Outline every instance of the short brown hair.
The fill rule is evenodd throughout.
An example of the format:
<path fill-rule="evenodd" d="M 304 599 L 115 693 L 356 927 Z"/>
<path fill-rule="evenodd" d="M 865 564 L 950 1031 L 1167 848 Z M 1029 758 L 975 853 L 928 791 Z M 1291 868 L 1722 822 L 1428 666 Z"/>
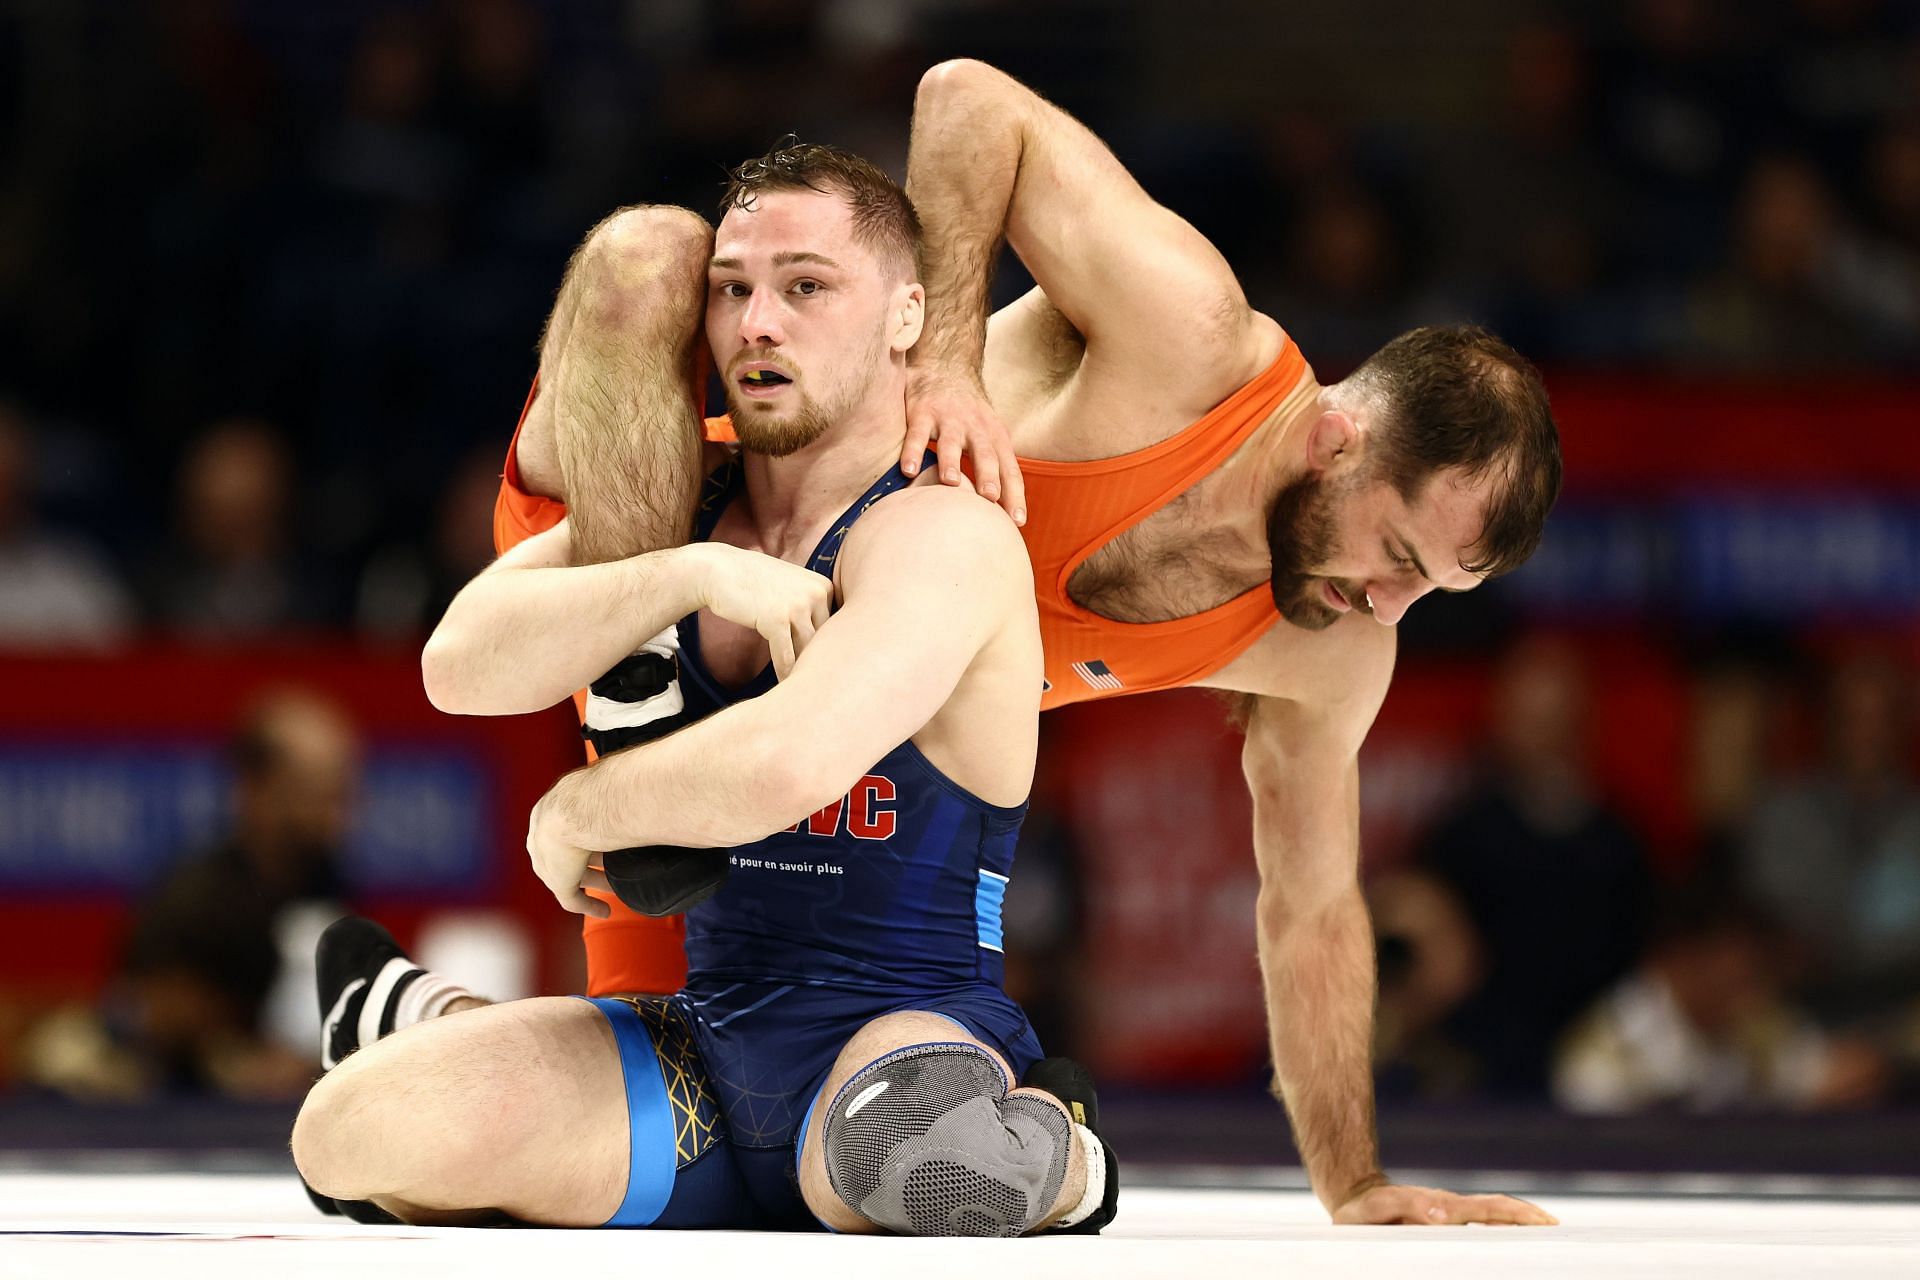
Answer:
<path fill-rule="evenodd" d="M 1515 350 L 1482 327 L 1465 325 L 1418 327 L 1393 340 L 1363 363 L 1349 381 L 1386 406 L 1371 441 L 1376 465 L 1405 501 L 1412 502 L 1430 479 L 1442 469 L 1461 469 L 1470 480 L 1496 470 L 1501 478 L 1490 499 L 1472 563 L 1461 565 L 1467 571 L 1493 577 L 1514 570 L 1533 554 L 1561 486 L 1562 469 L 1558 434 L 1539 372 Z"/>
<path fill-rule="evenodd" d="M 852 153 L 830 145 L 800 143 L 791 134 L 763 156 L 748 160 L 730 171 L 728 184 L 718 212 L 721 218 L 735 208 L 750 211 L 757 195 L 769 191 L 807 189 L 844 197 L 852 213 L 854 236 L 889 265 L 896 266 L 910 281 L 919 279 L 922 232 L 918 215 L 904 190 L 876 165 Z"/>

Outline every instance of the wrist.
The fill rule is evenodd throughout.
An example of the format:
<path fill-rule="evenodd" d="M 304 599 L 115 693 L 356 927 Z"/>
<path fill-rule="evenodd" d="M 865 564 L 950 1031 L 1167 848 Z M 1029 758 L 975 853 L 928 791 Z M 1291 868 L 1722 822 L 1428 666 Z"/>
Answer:
<path fill-rule="evenodd" d="M 1377 1169 L 1354 1181 L 1328 1205 L 1330 1209 L 1337 1210 L 1372 1190 L 1389 1184 L 1391 1180 L 1383 1171 Z"/>
<path fill-rule="evenodd" d="M 917 346 L 909 353 L 908 372 L 911 381 L 921 387 L 954 384 L 977 388 L 983 385 L 979 361 L 928 353 L 920 356 L 916 362 L 915 353 L 920 352 L 922 346 Z"/>
<path fill-rule="evenodd" d="M 721 544 L 699 542 L 687 544 L 658 553 L 663 559 L 669 593 L 676 602 L 675 615 L 679 617 L 712 607 L 712 586 L 716 573 L 720 571 L 719 557 L 725 549 Z"/>

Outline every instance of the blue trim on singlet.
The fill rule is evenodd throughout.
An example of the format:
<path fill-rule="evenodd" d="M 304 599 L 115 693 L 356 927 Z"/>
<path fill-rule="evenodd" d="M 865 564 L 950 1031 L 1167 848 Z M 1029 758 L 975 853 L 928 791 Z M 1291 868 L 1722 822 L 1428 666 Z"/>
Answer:
<path fill-rule="evenodd" d="M 620 1058 L 627 1102 L 630 1133 L 630 1170 L 626 1197 L 604 1226 L 643 1227 L 652 1224 L 666 1208 L 673 1192 L 677 1170 L 676 1139 L 672 1111 L 653 1038 L 636 1011 L 622 1000 L 577 996 L 598 1008 L 611 1024 Z"/>
<path fill-rule="evenodd" d="M 1002 921 L 1002 907 L 1009 880 L 1007 876 L 983 868 L 980 870 L 975 899 L 976 920 L 979 946 L 998 952 L 1005 952 Z"/>

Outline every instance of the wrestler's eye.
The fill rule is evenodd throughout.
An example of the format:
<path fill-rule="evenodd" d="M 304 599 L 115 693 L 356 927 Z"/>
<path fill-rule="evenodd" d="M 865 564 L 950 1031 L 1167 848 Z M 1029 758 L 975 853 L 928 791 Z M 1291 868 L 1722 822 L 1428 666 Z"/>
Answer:
<path fill-rule="evenodd" d="M 739 299 L 747 296 L 748 290 L 745 286 L 737 282 L 728 282 L 720 285 L 718 291 L 724 297 L 731 299 Z"/>
<path fill-rule="evenodd" d="M 805 296 L 812 296 L 820 290 L 821 285 L 816 281 L 808 279 L 796 282 L 793 288 L 793 292 Z"/>

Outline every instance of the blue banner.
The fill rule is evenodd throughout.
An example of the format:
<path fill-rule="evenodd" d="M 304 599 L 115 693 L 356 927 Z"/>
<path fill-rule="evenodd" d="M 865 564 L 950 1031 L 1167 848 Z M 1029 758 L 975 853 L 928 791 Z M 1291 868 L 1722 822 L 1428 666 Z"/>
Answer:
<path fill-rule="evenodd" d="M 1865 498 L 1739 494 L 1705 496 L 1673 504 L 1570 504 L 1554 512 L 1537 555 L 1509 579 L 1508 594 L 1522 610 L 1557 615 L 1657 614 L 1709 619 L 1748 617 L 1790 622 L 1836 616 L 1876 621 L 1904 621 L 1920 618 L 1920 504 Z"/>
<path fill-rule="evenodd" d="M 178 858 L 204 849 L 219 839 L 227 827 L 231 776 L 219 747 L 201 741 L 47 747 L 0 741 L 0 890 L 132 892 L 150 885 Z M 352 831 L 342 853 L 342 873 L 355 891 L 374 895 L 416 892 L 465 897 L 491 889 L 493 873 L 489 771 L 456 751 L 375 747 L 366 758 Z"/>

